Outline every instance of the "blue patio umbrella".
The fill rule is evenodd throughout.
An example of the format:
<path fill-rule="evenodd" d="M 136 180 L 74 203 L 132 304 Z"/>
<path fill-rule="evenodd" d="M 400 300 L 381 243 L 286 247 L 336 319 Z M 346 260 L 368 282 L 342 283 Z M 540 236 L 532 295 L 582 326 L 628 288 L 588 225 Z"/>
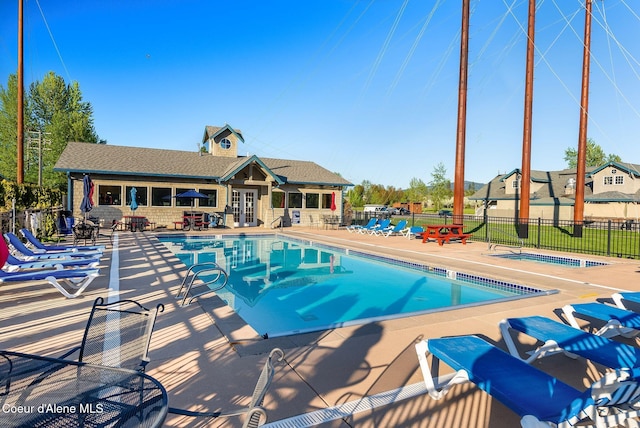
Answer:
<path fill-rule="evenodd" d="M 80 207 L 81 212 L 85 213 L 85 220 L 86 218 L 86 213 L 92 210 L 93 206 L 93 200 L 92 202 L 93 192 L 94 186 L 90 177 L 88 174 L 85 174 L 83 180 L 83 196 Z"/>
<path fill-rule="evenodd" d="M 138 208 L 137 199 L 137 191 L 136 187 L 132 187 L 130 191 L 130 195 L 131 199 L 130 206 L 131 211 L 133 212 Z"/>

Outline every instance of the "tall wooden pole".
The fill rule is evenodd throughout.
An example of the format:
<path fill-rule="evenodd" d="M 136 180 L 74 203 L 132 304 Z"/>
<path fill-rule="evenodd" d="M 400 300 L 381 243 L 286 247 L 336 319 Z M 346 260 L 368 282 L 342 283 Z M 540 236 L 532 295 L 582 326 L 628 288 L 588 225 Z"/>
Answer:
<path fill-rule="evenodd" d="M 18 0 L 18 60 L 17 83 L 17 142 L 17 163 L 16 180 L 18 184 L 23 183 L 24 179 L 24 99 L 23 55 L 23 0 Z"/>
<path fill-rule="evenodd" d="M 461 34 L 460 65 L 458 103 L 458 113 L 454 184 L 453 222 L 458 224 L 462 224 L 464 211 L 464 179 L 465 157 L 466 121 L 467 97 L 468 56 L 469 21 L 470 0 L 463 0 L 462 9 L 462 25 Z"/>
<path fill-rule="evenodd" d="M 584 37 L 583 60 L 582 77 L 581 98 L 578 147 L 576 179 L 576 185 L 574 211 L 574 237 L 582 237 L 582 232 L 584 216 L 584 194 L 586 167 L 587 135 L 589 88 L 590 60 L 591 24 L 592 0 L 586 0 L 585 5 L 585 22 Z"/>
<path fill-rule="evenodd" d="M 530 214 L 530 192 L 531 158 L 532 122 L 533 90 L 534 64 L 535 38 L 535 14 L 536 4 L 535 0 L 529 0 L 528 21 L 528 37 L 526 57 L 526 70 L 525 87 L 524 110 L 523 140 L 522 151 L 522 161 L 520 187 L 520 195 L 519 228 L 518 232 L 520 238 L 528 238 L 528 222 Z"/>

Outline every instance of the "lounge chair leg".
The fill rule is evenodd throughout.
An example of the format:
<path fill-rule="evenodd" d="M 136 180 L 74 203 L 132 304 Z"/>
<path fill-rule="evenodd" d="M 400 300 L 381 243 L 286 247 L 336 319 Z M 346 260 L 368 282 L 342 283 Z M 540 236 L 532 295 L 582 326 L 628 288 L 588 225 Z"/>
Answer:
<path fill-rule="evenodd" d="M 436 381 L 434 375 L 438 376 L 439 370 L 439 359 L 433 356 L 431 369 L 426 357 L 431 354 L 428 350 L 427 340 L 423 340 L 415 345 L 416 350 L 420 366 L 428 394 L 435 400 L 439 400 L 447 394 L 452 386 L 469 382 L 468 372 L 461 370 L 445 376 L 439 376 Z"/>
<path fill-rule="evenodd" d="M 66 297 L 72 299 L 70 298 L 75 298 L 79 296 L 91 283 L 98 275 L 89 275 L 84 280 L 85 282 L 73 293 L 69 293 L 60 283 L 54 276 L 50 276 L 45 279 L 58 290 L 62 294 Z"/>

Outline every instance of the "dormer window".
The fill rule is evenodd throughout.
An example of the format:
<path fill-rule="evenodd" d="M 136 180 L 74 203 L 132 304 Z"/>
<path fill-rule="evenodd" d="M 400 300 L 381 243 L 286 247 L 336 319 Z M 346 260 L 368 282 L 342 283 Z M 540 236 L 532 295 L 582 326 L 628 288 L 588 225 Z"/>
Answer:
<path fill-rule="evenodd" d="M 220 140 L 220 147 L 223 149 L 229 149 L 231 146 L 231 141 L 227 138 L 222 138 L 224 139 Z"/>

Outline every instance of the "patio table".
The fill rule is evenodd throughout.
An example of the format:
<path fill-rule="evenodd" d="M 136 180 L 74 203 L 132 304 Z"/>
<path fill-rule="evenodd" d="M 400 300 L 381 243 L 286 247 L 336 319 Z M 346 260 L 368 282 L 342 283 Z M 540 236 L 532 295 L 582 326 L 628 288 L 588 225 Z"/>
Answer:
<path fill-rule="evenodd" d="M 44 426 L 67 427 L 113 427 L 132 426 L 150 428 L 162 426 L 168 410 L 168 402 L 166 390 L 156 379 L 138 371 L 116 368 L 8 351 L 0 351 L 0 424 L 3 428 Z"/>

